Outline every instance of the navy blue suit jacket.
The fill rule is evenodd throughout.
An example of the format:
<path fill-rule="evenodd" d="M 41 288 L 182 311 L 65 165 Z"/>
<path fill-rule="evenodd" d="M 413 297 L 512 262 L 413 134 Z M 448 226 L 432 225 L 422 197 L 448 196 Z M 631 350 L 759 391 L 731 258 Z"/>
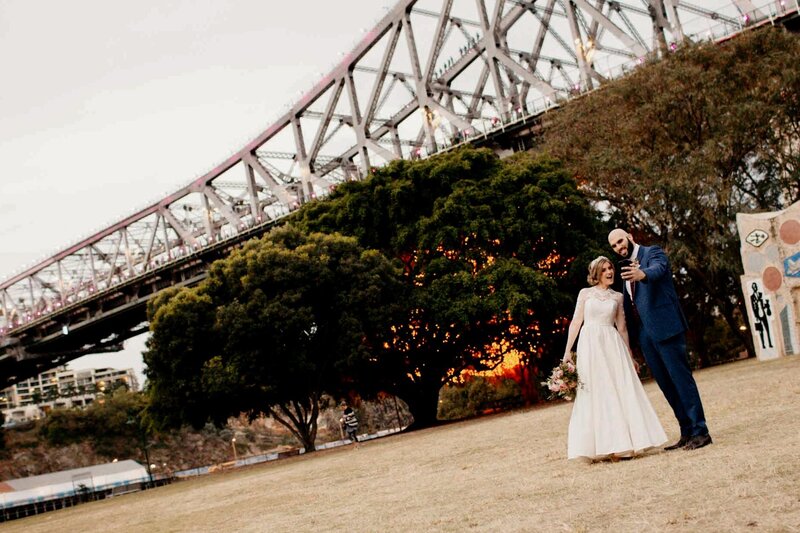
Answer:
<path fill-rule="evenodd" d="M 640 321 L 635 320 L 626 283 L 623 282 L 624 305 L 629 329 L 634 334 L 630 338 L 638 340 L 638 328 L 644 328 L 649 336 L 657 341 L 662 341 L 687 331 L 688 325 L 682 310 L 672 279 L 672 274 L 667 256 L 659 246 L 639 246 L 637 257 L 640 267 L 647 277 L 635 285 L 635 303 Z"/>

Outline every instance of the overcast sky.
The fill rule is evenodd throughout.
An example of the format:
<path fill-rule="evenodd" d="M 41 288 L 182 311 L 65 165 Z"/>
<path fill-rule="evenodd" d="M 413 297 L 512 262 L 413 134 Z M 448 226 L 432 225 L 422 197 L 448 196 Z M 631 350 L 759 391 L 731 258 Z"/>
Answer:
<path fill-rule="evenodd" d="M 115 0 L 0 0 L 0 249 L 0 278 L 5 278 L 183 186 L 224 159 L 262 131 L 323 73 L 328 71 L 395 2 L 391 0 L 309 0 L 294 2 L 271 0 L 140 0 L 134 3 Z M 135 368 L 141 377 L 143 337 L 128 341 L 124 353 L 89 356 L 70 363 L 73 368 L 100 367 Z"/>

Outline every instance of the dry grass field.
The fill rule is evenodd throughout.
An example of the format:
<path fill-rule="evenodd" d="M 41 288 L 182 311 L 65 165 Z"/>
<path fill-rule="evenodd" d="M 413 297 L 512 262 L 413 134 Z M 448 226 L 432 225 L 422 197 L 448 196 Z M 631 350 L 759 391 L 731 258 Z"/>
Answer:
<path fill-rule="evenodd" d="M 744 361 L 700 371 L 696 374 L 715 444 L 701 450 L 652 453 L 630 461 L 587 464 L 565 461 L 566 433 L 571 404 L 561 404 L 518 411 L 367 442 L 359 448 L 347 447 L 186 481 L 149 491 L 84 505 L 0 525 L 0 531 L 36 533 L 91 531 L 150 532 L 445 531 L 800 531 L 800 356 L 770 362 Z M 677 426 L 654 382 L 645 386 L 670 437 L 677 437 Z"/>

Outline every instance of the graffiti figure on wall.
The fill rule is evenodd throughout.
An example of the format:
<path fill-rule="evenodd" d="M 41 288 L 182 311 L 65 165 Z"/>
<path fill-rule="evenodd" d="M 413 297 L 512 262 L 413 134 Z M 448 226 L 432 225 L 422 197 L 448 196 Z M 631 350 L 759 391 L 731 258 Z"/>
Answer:
<path fill-rule="evenodd" d="M 762 349 L 767 348 L 764 337 L 766 332 L 767 340 L 771 349 L 773 347 L 769 322 L 769 318 L 772 314 L 769 301 L 765 300 L 762 293 L 759 290 L 757 283 L 752 284 L 751 306 L 755 320 L 755 329 L 759 332 L 761 345 Z"/>

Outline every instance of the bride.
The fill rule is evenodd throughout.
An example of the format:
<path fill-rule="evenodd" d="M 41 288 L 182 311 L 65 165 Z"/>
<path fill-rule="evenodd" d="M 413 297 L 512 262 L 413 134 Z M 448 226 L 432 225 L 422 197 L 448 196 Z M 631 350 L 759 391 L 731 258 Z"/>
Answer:
<path fill-rule="evenodd" d="M 580 383 L 576 396 L 568 431 L 568 458 L 610 459 L 615 460 L 621 457 L 631 457 L 640 451 L 663 444 L 667 437 L 643 389 L 631 354 L 623 307 L 622 294 L 610 289 L 614 276 L 614 267 L 608 258 L 601 256 L 590 262 L 588 280 L 591 287 L 582 289 L 579 294 L 574 315 L 569 329 L 564 361 L 571 361 L 571 349 L 579 332 L 581 333 L 577 345 L 577 370 Z"/>

